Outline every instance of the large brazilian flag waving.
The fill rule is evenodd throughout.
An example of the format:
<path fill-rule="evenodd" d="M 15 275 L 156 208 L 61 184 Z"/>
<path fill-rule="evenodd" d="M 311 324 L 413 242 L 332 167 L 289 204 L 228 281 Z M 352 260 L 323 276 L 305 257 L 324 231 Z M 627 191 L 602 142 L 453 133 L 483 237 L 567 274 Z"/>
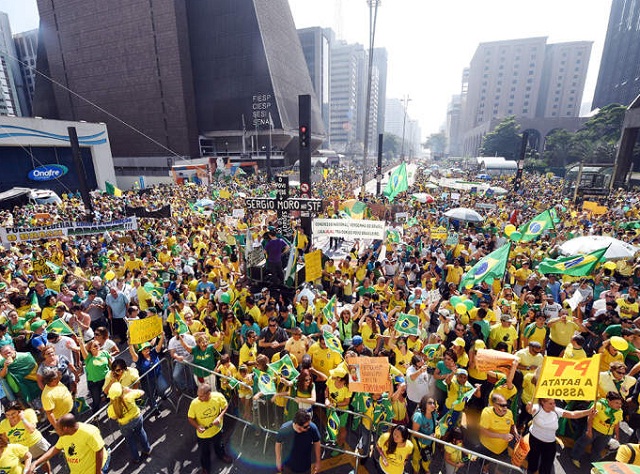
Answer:
<path fill-rule="evenodd" d="M 550 211 L 548 209 L 535 217 L 527 223 L 521 226 L 518 230 L 521 234 L 520 242 L 526 242 L 538 239 L 547 229 L 555 228 Z"/>
<path fill-rule="evenodd" d="M 510 249 L 510 243 L 506 243 L 501 247 L 483 258 L 466 273 L 462 277 L 459 287 L 461 289 L 468 287 L 472 287 L 479 284 L 483 281 L 492 281 L 496 279 L 502 279 L 505 272 Z"/>
<path fill-rule="evenodd" d="M 542 261 L 538 267 L 538 272 L 545 274 L 563 274 L 577 277 L 590 275 L 596 266 L 600 261 L 609 247 L 605 247 L 588 254 L 575 256 L 563 257 L 554 260 L 548 258 Z"/>

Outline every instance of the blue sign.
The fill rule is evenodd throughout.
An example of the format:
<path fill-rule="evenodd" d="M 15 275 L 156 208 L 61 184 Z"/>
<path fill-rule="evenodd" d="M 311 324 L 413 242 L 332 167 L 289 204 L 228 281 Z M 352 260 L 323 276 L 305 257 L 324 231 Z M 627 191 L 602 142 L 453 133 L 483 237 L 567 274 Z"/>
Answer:
<path fill-rule="evenodd" d="M 32 170 L 28 174 L 28 178 L 34 181 L 47 181 L 56 179 L 61 177 L 68 173 L 68 169 L 65 165 L 53 164 L 51 165 L 46 165 L 40 166 Z"/>

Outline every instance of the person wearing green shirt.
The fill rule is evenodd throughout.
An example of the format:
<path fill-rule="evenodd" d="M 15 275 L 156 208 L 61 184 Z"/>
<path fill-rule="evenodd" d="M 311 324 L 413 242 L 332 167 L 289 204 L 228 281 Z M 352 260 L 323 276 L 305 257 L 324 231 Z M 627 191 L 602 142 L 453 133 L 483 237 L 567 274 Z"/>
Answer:
<path fill-rule="evenodd" d="M 220 353 L 215 349 L 214 344 L 210 344 L 206 334 L 199 334 L 196 338 L 196 346 L 190 347 L 181 336 L 179 339 L 181 344 L 185 350 L 193 355 L 193 363 L 196 367 L 193 368 L 193 372 L 200 384 L 201 383 L 205 382 L 208 378 L 213 376 L 213 372 L 220 357 Z M 212 386 L 215 386 L 215 378 L 210 381 L 213 382 Z"/>
<path fill-rule="evenodd" d="M 90 340 L 86 345 L 81 343 L 80 346 L 81 353 L 85 361 L 85 369 L 87 381 L 87 385 L 92 398 L 91 407 L 94 414 L 99 410 L 101 403 L 102 388 L 106 377 L 110 370 L 111 360 L 111 354 L 107 351 L 101 350 L 98 342 L 94 340 Z"/>

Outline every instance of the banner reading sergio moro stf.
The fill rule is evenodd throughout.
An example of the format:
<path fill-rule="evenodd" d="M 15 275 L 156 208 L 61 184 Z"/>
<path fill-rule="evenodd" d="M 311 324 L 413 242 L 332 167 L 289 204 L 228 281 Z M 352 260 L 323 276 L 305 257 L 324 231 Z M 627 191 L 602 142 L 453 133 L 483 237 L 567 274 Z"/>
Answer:
<path fill-rule="evenodd" d="M 383 221 L 348 219 L 313 219 L 312 224 L 312 232 L 314 238 L 322 236 L 333 237 L 343 237 L 349 239 L 362 239 L 383 240 L 385 233 L 385 222 Z"/>

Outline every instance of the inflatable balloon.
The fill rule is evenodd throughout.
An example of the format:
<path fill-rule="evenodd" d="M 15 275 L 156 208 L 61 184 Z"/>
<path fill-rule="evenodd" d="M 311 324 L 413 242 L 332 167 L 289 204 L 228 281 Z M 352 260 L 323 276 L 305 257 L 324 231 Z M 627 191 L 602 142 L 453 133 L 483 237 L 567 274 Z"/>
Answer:
<path fill-rule="evenodd" d="M 511 224 L 505 226 L 504 232 L 507 237 L 510 237 L 513 232 L 517 230 L 516 229 L 515 225 Z"/>
<path fill-rule="evenodd" d="M 515 242 L 518 242 L 522 236 L 522 235 L 519 231 L 515 230 L 517 231 L 513 231 L 509 236 L 510 239 Z"/>
<path fill-rule="evenodd" d="M 466 299 L 468 300 L 464 300 L 463 303 L 467 309 L 467 311 L 471 310 L 474 306 L 474 305 L 473 301 Z"/>
<path fill-rule="evenodd" d="M 220 301 L 223 303 L 229 304 L 231 299 L 230 294 L 225 292 L 220 295 Z"/>
<path fill-rule="evenodd" d="M 459 303 L 455 306 L 455 310 L 458 315 L 462 315 L 466 314 L 467 310 L 467 308 L 464 303 Z"/>
<path fill-rule="evenodd" d="M 454 296 L 450 298 L 450 304 L 455 308 L 457 305 L 463 301 L 461 297 L 459 296 Z"/>
<path fill-rule="evenodd" d="M 603 267 L 606 269 L 611 270 L 615 270 L 616 268 L 616 263 L 609 261 L 605 263 L 604 263 Z"/>
<path fill-rule="evenodd" d="M 148 293 L 154 289 L 154 286 L 152 282 L 146 282 L 143 287 Z"/>
<path fill-rule="evenodd" d="M 108 281 L 109 281 L 113 280 L 116 276 L 114 272 L 110 270 L 104 276 L 104 278 Z"/>

